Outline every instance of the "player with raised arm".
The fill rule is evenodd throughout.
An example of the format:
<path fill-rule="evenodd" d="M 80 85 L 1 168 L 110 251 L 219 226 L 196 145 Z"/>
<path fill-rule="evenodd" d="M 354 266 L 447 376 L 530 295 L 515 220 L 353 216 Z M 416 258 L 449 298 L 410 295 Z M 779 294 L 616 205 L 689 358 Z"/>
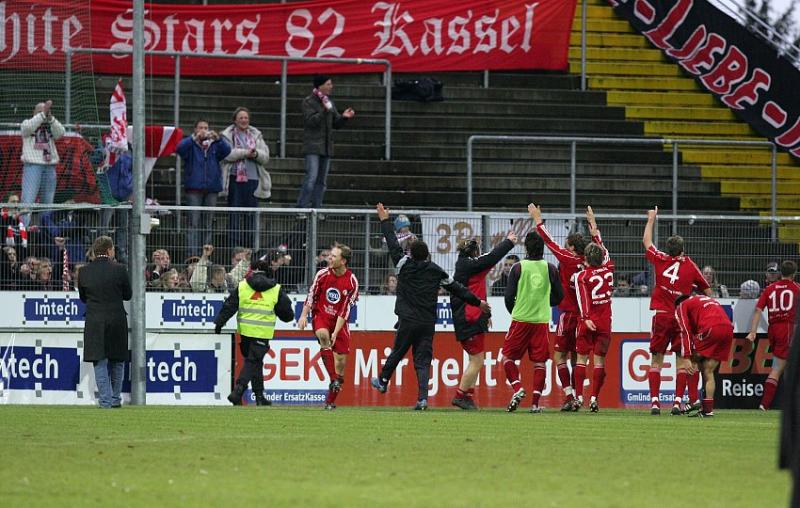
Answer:
<path fill-rule="evenodd" d="M 572 383 L 567 361 L 571 356 L 574 371 L 576 348 L 576 332 L 580 318 L 580 314 L 573 284 L 573 276 L 584 268 L 584 250 L 588 242 L 581 233 L 572 233 L 566 237 L 564 248 L 557 244 L 546 227 L 542 219 L 540 206 L 534 206 L 530 214 L 536 225 L 537 231 L 559 263 L 558 269 L 561 283 L 564 290 L 564 297 L 558 305 L 560 313 L 554 344 L 553 360 L 556 366 L 557 374 L 565 395 L 561 411 L 577 411 L 580 407 L 574 394 L 576 389 Z M 591 207 L 587 207 L 587 219 L 591 216 L 590 223 L 594 221 L 594 216 Z M 600 237 L 594 239 L 597 243 L 602 244 Z"/>
<path fill-rule="evenodd" d="M 648 216 L 643 236 L 643 244 L 646 251 L 645 257 L 654 269 L 655 283 L 651 295 L 650 309 L 655 312 L 652 322 L 650 346 L 651 364 L 648 375 L 651 403 L 651 414 L 660 415 L 660 398 L 661 370 L 665 353 L 670 345 L 673 352 L 679 350 L 680 332 L 675 316 L 675 300 L 678 296 L 689 294 L 695 289 L 711 297 L 712 291 L 696 264 L 684 253 L 684 239 L 677 235 L 669 237 L 666 243 L 667 252 L 659 251 L 653 243 L 653 230 L 658 211 L 656 207 L 648 212 Z M 681 400 L 688 383 L 690 404 L 696 405 L 699 401 L 697 386 L 699 374 L 689 373 L 686 369 L 677 368 L 675 399 L 671 414 L 676 415 L 682 413 Z"/>
<path fill-rule="evenodd" d="M 676 309 L 674 314 L 680 330 L 680 345 L 674 350 L 688 372 L 692 374 L 698 369 L 702 374 L 704 390 L 704 397 L 700 406 L 693 405 L 688 411 L 698 411 L 688 416 L 713 417 L 715 386 L 714 372 L 721 363 L 729 359 L 733 338 L 733 324 L 723 308 L 716 300 L 707 296 L 683 294 L 675 300 Z"/>
<path fill-rule="evenodd" d="M 765 411 L 769 409 L 788 358 L 789 350 L 794 331 L 800 287 L 794 280 L 797 270 L 797 264 L 792 261 L 785 261 L 780 265 L 781 279 L 769 285 L 761 295 L 754 310 L 747 339 L 754 343 L 756 334 L 763 310 L 766 308 L 768 312 L 768 337 L 773 355 L 771 370 L 764 385 L 764 392 L 759 406 L 760 410 Z"/>
<path fill-rule="evenodd" d="M 308 324 L 308 313 L 312 314 L 314 332 L 320 344 L 323 363 L 331 381 L 325 403 L 325 410 L 336 409 L 335 402 L 343 384 L 347 357 L 350 351 L 350 335 L 348 325 L 349 312 L 358 298 L 358 280 L 348 267 L 352 254 L 350 247 L 339 243 L 332 245 L 328 258 L 328 266 L 317 272 L 297 323 L 298 329 L 303 330 Z"/>
<path fill-rule="evenodd" d="M 611 299 L 613 291 L 613 283 L 614 263 L 610 260 L 607 250 L 600 244 L 593 242 L 586 246 L 584 253 L 586 264 L 584 270 L 575 274 L 575 289 L 580 312 L 580 321 L 578 325 L 576 337 L 577 362 L 575 368 L 575 385 L 578 405 L 583 405 L 583 387 L 589 354 L 593 353 L 592 393 L 589 406 L 591 412 L 599 412 L 598 396 L 605 378 L 605 359 L 611 339 Z M 600 237 L 592 214 L 590 222 L 590 229 L 593 237 Z"/>

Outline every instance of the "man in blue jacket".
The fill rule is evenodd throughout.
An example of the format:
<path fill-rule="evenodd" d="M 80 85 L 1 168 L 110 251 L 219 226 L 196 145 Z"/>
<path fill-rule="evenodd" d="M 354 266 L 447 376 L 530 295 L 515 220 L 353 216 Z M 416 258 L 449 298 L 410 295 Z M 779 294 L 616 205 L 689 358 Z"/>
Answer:
<path fill-rule="evenodd" d="M 231 151 L 230 145 L 214 131 L 209 129 L 209 124 L 205 119 L 200 119 L 195 122 L 193 134 L 182 140 L 177 147 L 177 152 L 183 160 L 184 168 L 183 179 L 187 206 L 216 207 L 219 192 L 223 190 L 222 173 L 220 163 Z M 193 210 L 190 214 L 190 226 L 188 234 L 188 243 L 191 255 L 199 255 L 203 244 L 212 244 L 211 231 L 211 214 Z M 200 238 L 201 231 L 205 237 Z"/>

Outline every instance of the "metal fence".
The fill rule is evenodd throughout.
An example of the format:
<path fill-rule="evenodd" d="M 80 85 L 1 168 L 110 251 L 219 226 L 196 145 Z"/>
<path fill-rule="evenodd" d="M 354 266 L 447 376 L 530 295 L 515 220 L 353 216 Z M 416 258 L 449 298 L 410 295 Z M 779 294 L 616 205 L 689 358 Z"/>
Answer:
<path fill-rule="evenodd" d="M 154 224 L 147 239 L 148 291 L 228 291 L 244 274 L 251 259 L 264 256 L 273 266 L 275 278 L 293 292 L 305 293 L 318 267 L 325 264 L 325 251 L 336 241 L 354 249 L 350 266 L 361 282 L 363 294 L 386 293 L 387 278 L 393 270 L 374 209 L 324 209 L 153 207 L 146 209 Z M 10 210 L 2 259 L 2 287 L 7 290 L 39 289 L 54 291 L 63 290 L 63 246 L 67 246 L 70 290 L 74 288 L 75 270 L 85 262 L 85 253 L 99 234 L 109 234 L 116 240 L 118 258 L 128 262 L 130 206 L 100 207 L 53 205 L 34 207 L 32 226 L 27 232 L 27 244 L 23 246 L 18 226 L 13 223 L 14 209 Z M 751 280 L 764 287 L 767 264 L 797 259 L 800 236 L 800 217 L 775 218 L 786 235 L 784 243 L 770 240 L 770 217 L 693 216 L 662 215 L 656 227 L 655 244 L 663 246 L 676 222 L 677 232 L 686 240 L 686 250 L 700 268 L 712 267 L 720 296 L 738 296 L 743 283 Z M 451 272 L 456 258 L 455 246 L 461 238 L 478 237 L 487 251 L 512 229 L 522 238 L 534 226 L 526 213 L 477 213 L 392 210 L 392 224 L 400 213 L 408 217 L 410 232 L 428 243 L 435 261 Z M 598 224 L 616 267 L 618 296 L 647 296 L 653 276 L 643 254 L 642 236 L 646 215 L 608 215 L 596 209 Z M 570 231 L 586 231 L 583 213 L 573 214 L 544 214 L 549 230 L 561 242 Z M 491 284 L 501 275 L 502 263 L 488 275 Z M 15 250 L 17 267 L 12 269 L 9 250 Z M 520 243 L 512 253 L 525 257 Z"/>

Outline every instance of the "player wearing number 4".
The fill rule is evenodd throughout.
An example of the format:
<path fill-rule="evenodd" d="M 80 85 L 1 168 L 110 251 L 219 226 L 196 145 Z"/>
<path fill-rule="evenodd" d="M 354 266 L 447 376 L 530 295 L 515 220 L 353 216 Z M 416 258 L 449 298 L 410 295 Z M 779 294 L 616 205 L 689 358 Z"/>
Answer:
<path fill-rule="evenodd" d="M 653 231 L 658 209 L 648 210 L 647 223 L 644 230 L 643 241 L 647 261 L 654 266 L 655 283 L 652 291 L 650 307 L 655 313 L 652 319 L 650 350 L 652 356 L 650 369 L 648 374 L 651 402 L 651 414 L 660 415 L 660 398 L 661 370 L 665 353 L 669 345 L 672 351 L 679 352 L 680 342 L 680 332 L 675 316 L 675 300 L 678 296 L 689 294 L 696 290 L 708 296 L 712 296 L 712 291 L 696 264 L 684 252 L 684 239 L 676 234 L 668 238 L 666 243 L 667 253 L 659 251 L 653 243 Z M 691 373 L 685 368 L 678 367 L 677 373 L 674 405 L 671 414 L 675 415 L 682 413 L 681 400 L 688 384 L 690 402 L 695 406 L 699 403 L 698 391 L 699 373 L 695 372 Z"/>
<path fill-rule="evenodd" d="M 593 353 L 592 393 L 589 406 L 590 412 L 599 412 L 598 396 L 605 378 L 605 357 L 608 351 L 611 335 L 611 297 L 613 290 L 613 278 L 614 264 L 609 258 L 607 250 L 600 244 L 592 242 L 585 247 L 584 254 L 586 265 L 584 270 L 575 274 L 575 287 L 580 314 L 576 337 L 577 361 L 575 367 L 575 387 L 578 407 L 583 405 L 583 388 L 589 353 Z M 586 216 L 590 218 L 590 228 L 592 236 L 600 238 L 590 207 Z"/>
<path fill-rule="evenodd" d="M 785 367 L 793 332 L 800 287 L 794 280 L 797 270 L 797 265 L 792 261 L 784 261 L 780 267 L 781 279 L 768 286 L 759 298 L 754 311 L 747 339 L 754 343 L 759 322 L 764 308 L 768 309 L 768 337 L 773 354 L 772 367 L 764 386 L 764 393 L 759 407 L 763 412 L 770 408 L 779 381 Z"/>
<path fill-rule="evenodd" d="M 325 403 L 325 410 L 336 409 L 335 402 L 343 384 L 347 355 L 350 351 L 350 336 L 347 322 L 351 308 L 358 298 L 358 281 L 348 267 L 353 252 L 347 245 L 335 244 L 331 247 L 328 259 L 328 267 L 322 269 L 317 272 L 297 323 L 298 329 L 303 330 L 307 326 L 309 310 L 312 314 L 313 329 L 321 347 L 321 357 L 331 380 Z"/>

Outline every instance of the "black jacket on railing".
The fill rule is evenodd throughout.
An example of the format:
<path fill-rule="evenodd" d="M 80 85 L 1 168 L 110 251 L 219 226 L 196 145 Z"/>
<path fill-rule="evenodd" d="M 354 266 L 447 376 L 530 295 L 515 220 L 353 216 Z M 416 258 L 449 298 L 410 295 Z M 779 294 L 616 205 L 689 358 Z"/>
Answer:
<path fill-rule="evenodd" d="M 395 308 L 395 313 L 400 319 L 421 324 L 435 325 L 439 288 L 441 287 L 465 301 L 470 305 L 479 306 L 481 300 L 461 284 L 452 279 L 441 267 L 430 261 L 415 261 L 409 256 L 405 255 L 397 239 L 392 222 L 383 219 L 381 226 L 392 260 L 396 267 L 398 279 Z"/>

